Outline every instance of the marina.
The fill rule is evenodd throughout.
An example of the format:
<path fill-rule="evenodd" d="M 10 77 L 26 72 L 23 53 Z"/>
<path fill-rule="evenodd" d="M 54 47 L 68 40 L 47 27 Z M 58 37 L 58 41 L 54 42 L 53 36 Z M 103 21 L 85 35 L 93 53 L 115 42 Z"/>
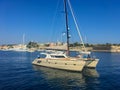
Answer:
<path fill-rule="evenodd" d="M 120 34 L 120 1 L 118 0 L 0 0 L 0 62 L 0 90 L 120 90 L 120 42 L 119 38 L 120 38 L 119 32 Z"/>

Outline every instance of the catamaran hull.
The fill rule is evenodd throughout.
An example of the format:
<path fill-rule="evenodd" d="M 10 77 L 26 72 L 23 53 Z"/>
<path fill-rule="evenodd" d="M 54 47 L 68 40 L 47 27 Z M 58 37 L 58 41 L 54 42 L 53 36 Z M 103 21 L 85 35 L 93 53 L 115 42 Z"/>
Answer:
<path fill-rule="evenodd" d="M 96 59 L 94 60 L 85 60 L 86 64 L 85 63 L 85 68 L 96 68 L 97 65 L 99 61 L 100 60 Z"/>
<path fill-rule="evenodd" d="M 74 71 L 81 72 L 83 69 L 85 65 L 85 61 L 80 61 L 70 60 L 66 61 L 68 60 L 47 60 L 49 59 L 43 60 L 39 59 L 35 59 L 32 63 L 32 64 L 46 67 L 58 69 L 66 70 L 70 71 Z"/>

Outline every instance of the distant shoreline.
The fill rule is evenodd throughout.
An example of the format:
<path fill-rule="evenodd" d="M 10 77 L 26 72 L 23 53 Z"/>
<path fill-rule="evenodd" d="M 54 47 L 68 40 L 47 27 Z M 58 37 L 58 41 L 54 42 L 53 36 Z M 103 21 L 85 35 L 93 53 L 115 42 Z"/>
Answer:
<path fill-rule="evenodd" d="M 112 53 L 120 53 L 120 51 L 116 51 L 106 50 L 92 50 L 92 52 L 101 52 Z"/>
<path fill-rule="evenodd" d="M 4 46 L 0 46 L 0 50 L 6 51 L 13 50 L 13 51 L 16 50 L 21 50 L 19 51 L 23 50 L 21 51 L 26 50 L 30 52 L 42 50 L 47 50 L 45 49 L 52 50 L 66 50 L 66 45 L 52 45 L 48 46 L 47 44 L 47 46 L 43 45 L 41 46 L 39 45 L 38 47 L 34 47 L 28 48 L 27 45 L 10 45 L 12 46 L 6 45 L 2 45 Z M 84 48 L 79 46 L 71 47 L 70 46 L 70 51 L 85 51 L 86 48 L 86 51 L 99 52 L 104 52 L 117 53 L 118 52 L 119 54 L 120 50 L 120 44 L 119 46 L 113 45 L 93 45 L 95 46 L 91 46 Z"/>
<path fill-rule="evenodd" d="M 120 51 L 116 51 L 106 50 L 89 50 L 92 52 L 100 52 L 113 53 L 120 53 Z M 50 48 L 47 50 L 67 50 L 65 49 L 56 49 Z M 15 51 L 13 50 L 6 50 L 0 49 L 0 51 Z M 72 51 L 82 51 L 78 49 L 74 50 L 76 49 L 74 49 L 69 50 Z M 37 51 L 46 50 L 48 49 L 38 49 L 40 50 L 35 50 Z"/>

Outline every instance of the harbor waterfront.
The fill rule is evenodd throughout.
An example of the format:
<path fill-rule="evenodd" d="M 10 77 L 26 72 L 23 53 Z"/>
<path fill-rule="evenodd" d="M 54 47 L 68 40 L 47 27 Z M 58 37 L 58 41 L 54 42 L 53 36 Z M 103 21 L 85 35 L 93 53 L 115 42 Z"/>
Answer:
<path fill-rule="evenodd" d="M 76 72 L 68 72 L 68 71 L 52 69 L 33 65 L 31 63 L 36 57 L 40 52 L 27 52 L 7 51 L 0 51 L 0 73 L 1 71 L 0 78 L 0 90 L 119 90 L 120 88 L 120 77 L 119 79 L 120 73 L 120 62 L 119 57 L 120 59 L 120 53 L 116 53 L 100 52 L 93 52 L 91 53 L 100 59 L 96 69 L 84 69 L 83 72 L 80 73 Z M 74 56 L 76 53 L 72 51 L 69 55 Z"/>
<path fill-rule="evenodd" d="M 39 51 L 40 50 L 46 50 L 46 49 L 50 50 L 48 49 L 53 50 L 66 50 L 66 43 L 64 43 L 64 44 L 60 42 L 54 43 L 48 43 L 46 44 L 45 42 L 45 44 L 33 42 L 30 42 L 26 45 L 17 44 L 13 45 L 15 44 L 8 45 L 10 44 L 6 45 L 0 45 L 0 50 L 9 51 L 9 50 L 12 51 L 24 51 L 33 52 L 37 50 Z M 107 44 L 86 44 L 85 47 L 86 45 L 86 49 L 87 51 L 100 52 L 120 52 L 120 44 L 109 44 L 105 43 Z M 70 51 L 84 51 L 84 48 L 80 46 L 80 43 L 79 45 L 76 41 L 76 43 L 73 43 L 70 47 Z"/>

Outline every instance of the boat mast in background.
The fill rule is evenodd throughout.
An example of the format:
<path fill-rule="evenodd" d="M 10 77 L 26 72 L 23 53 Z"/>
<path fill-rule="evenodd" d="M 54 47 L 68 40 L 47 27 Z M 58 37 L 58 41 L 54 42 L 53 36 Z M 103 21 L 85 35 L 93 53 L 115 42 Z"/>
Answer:
<path fill-rule="evenodd" d="M 25 34 L 23 34 L 23 37 L 22 44 L 25 45 Z"/>
<path fill-rule="evenodd" d="M 66 0 L 64 0 L 64 5 L 65 15 L 66 25 L 67 37 L 67 53 L 68 57 L 70 52 L 69 51 L 69 33 L 68 20 L 67 7 L 67 5 Z"/>

